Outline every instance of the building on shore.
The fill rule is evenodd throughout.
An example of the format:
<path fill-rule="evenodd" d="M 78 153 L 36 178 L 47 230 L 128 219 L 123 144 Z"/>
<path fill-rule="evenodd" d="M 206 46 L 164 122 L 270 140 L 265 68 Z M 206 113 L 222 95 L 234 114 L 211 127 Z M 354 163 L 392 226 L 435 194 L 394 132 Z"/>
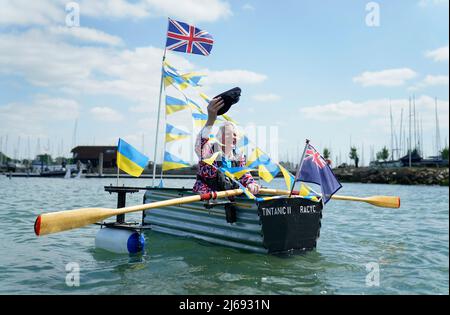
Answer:
<path fill-rule="evenodd" d="M 81 163 L 86 165 L 87 171 L 90 172 L 96 169 L 100 174 L 104 168 L 116 168 L 117 146 L 77 146 L 70 151 L 73 155 L 73 160 L 75 164 Z"/>

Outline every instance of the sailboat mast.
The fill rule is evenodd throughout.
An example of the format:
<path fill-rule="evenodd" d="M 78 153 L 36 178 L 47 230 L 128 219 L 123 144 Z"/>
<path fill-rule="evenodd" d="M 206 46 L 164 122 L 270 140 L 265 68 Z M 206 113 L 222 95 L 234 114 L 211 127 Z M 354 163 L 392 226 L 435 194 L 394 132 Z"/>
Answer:
<path fill-rule="evenodd" d="M 403 108 L 401 108 L 400 126 L 399 137 L 399 147 L 401 157 L 403 154 L 402 149 L 403 151 L 402 142 L 402 138 L 403 134 L 402 136 L 403 130 L 402 132 L 403 122 Z"/>
<path fill-rule="evenodd" d="M 413 117 L 414 139 L 414 150 L 415 148 L 417 152 L 417 129 L 416 122 L 417 124 L 416 115 L 416 108 L 415 95 L 413 95 Z"/>
<path fill-rule="evenodd" d="M 436 140 L 435 138 L 436 144 L 436 156 L 440 156 L 440 150 L 441 152 L 440 143 L 441 141 L 440 136 L 440 132 L 438 115 L 437 104 L 437 96 L 435 99 L 435 117 L 436 135 Z"/>
<path fill-rule="evenodd" d="M 77 130 L 78 118 L 76 118 L 75 121 L 73 134 L 72 141 L 72 148 L 75 148 L 77 143 L 77 138 L 76 140 L 77 134 Z"/>
<path fill-rule="evenodd" d="M 393 131 L 393 122 L 392 111 L 391 100 L 389 100 L 390 112 L 390 117 L 391 135 L 391 161 L 395 160 L 394 159 L 394 148 Z"/>
<path fill-rule="evenodd" d="M 409 166 L 410 168 L 412 163 L 411 158 L 411 125 L 411 98 L 409 98 L 409 133 L 408 146 L 409 162 Z"/>
<path fill-rule="evenodd" d="M 425 155 L 424 147 L 423 136 L 423 117 L 421 117 L 420 122 L 420 137 L 421 151 L 423 158 Z"/>

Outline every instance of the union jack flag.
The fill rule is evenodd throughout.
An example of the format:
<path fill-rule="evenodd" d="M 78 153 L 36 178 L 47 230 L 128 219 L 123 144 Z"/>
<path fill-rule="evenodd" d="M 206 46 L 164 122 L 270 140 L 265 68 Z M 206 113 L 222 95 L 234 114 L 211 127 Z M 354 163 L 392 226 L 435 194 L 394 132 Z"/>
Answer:
<path fill-rule="evenodd" d="M 311 159 L 314 164 L 316 164 L 321 170 L 324 166 L 325 168 L 326 163 L 324 159 L 322 157 L 319 152 L 318 152 L 310 145 L 308 145 L 308 147 L 305 153 L 305 160 L 310 159 Z"/>
<path fill-rule="evenodd" d="M 206 31 L 201 30 L 193 26 L 183 22 L 173 20 L 169 18 L 169 24 L 168 28 L 166 45 L 166 49 L 176 51 L 187 53 L 197 54 L 206 56 L 210 54 L 214 41 L 211 35 Z"/>

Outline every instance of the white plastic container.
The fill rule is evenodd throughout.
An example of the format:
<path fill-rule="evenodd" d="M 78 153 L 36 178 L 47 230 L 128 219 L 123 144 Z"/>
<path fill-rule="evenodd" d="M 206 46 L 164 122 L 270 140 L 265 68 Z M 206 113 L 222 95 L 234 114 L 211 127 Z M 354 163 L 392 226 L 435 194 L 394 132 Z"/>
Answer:
<path fill-rule="evenodd" d="M 145 243 L 144 237 L 137 232 L 129 230 L 113 228 L 103 228 L 98 231 L 95 240 L 95 244 L 96 248 L 100 248 L 114 253 L 122 254 L 137 253 L 143 250 Z"/>

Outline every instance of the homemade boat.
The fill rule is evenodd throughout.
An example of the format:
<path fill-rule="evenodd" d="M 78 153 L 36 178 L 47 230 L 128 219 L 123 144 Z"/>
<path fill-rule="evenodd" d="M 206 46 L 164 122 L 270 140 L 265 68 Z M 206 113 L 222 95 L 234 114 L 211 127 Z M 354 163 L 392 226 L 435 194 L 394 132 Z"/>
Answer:
<path fill-rule="evenodd" d="M 320 234 L 323 203 L 300 197 L 288 197 L 275 198 L 256 202 L 244 196 L 238 196 L 232 201 L 225 199 L 202 201 L 185 204 L 170 206 L 143 211 L 141 224 L 134 224 L 126 223 L 124 216 L 118 216 L 116 222 L 107 224 L 107 228 L 127 229 L 141 233 L 149 228 L 153 231 L 183 237 L 188 237 L 218 245 L 253 252 L 270 254 L 281 253 L 289 253 L 314 249 L 317 245 L 317 240 Z M 133 193 L 142 190 L 146 190 L 143 201 L 147 203 L 195 195 L 190 188 L 156 188 L 151 187 L 141 188 L 105 186 L 105 191 L 118 193 L 118 207 L 125 206 L 126 193 Z M 229 203 L 233 203 L 237 209 L 237 222 L 232 224 L 226 222 L 224 206 Z M 143 241 L 136 238 L 136 234 L 129 234 L 134 240 Z M 122 243 L 130 243 L 127 238 Z"/>

